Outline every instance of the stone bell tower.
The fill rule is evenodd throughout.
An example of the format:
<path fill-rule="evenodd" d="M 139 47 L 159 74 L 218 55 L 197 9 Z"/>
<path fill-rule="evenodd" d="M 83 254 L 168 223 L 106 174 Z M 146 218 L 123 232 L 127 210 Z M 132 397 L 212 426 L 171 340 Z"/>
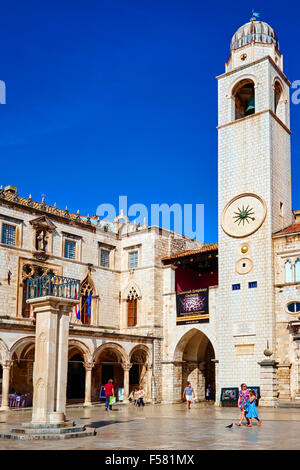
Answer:
<path fill-rule="evenodd" d="M 239 28 L 232 39 L 229 59 L 225 66 L 225 73 L 218 77 L 218 178 L 219 254 L 218 333 L 218 388 L 238 386 L 244 381 L 250 386 L 260 386 L 260 367 L 258 362 L 264 359 L 263 353 L 269 341 L 269 348 L 274 351 L 275 342 L 274 283 L 272 233 L 292 224 L 291 195 L 289 93 L 290 84 L 283 72 L 283 59 L 275 32 L 268 24 L 252 18 L 250 22 Z"/>

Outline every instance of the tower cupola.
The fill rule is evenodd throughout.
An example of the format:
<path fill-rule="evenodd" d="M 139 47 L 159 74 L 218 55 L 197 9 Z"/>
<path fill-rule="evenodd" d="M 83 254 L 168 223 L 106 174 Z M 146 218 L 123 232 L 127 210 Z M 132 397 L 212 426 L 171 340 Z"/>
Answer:
<path fill-rule="evenodd" d="M 230 57 L 225 66 L 226 72 L 228 72 L 249 63 L 254 62 L 267 56 L 270 56 L 276 64 L 282 71 L 283 65 L 282 55 L 279 50 L 279 42 L 275 30 L 270 25 L 253 17 L 249 22 L 240 27 L 235 33 L 232 38 L 230 46 Z"/>

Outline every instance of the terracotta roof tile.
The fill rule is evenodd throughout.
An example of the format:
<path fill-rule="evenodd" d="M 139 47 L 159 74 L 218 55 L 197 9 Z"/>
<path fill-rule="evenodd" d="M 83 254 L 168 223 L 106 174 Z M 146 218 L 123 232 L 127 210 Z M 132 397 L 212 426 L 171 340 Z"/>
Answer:
<path fill-rule="evenodd" d="M 291 233 L 300 232 L 300 223 L 296 223 L 280 231 L 275 233 L 276 235 L 280 234 Z"/>
<path fill-rule="evenodd" d="M 218 250 L 218 243 L 210 243 L 212 244 L 203 245 L 202 247 L 195 250 L 187 250 L 176 253 L 162 258 L 162 261 L 173 260 L 183 257 L 209 252 Z"/>

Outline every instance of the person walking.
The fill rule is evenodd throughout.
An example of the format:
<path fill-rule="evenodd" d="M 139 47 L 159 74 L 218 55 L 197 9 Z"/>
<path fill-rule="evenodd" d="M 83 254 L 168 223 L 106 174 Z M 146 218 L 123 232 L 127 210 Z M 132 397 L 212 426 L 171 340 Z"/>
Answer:
<path fill-rule="evenodd" d="M 195 399 L 195 393 L 193 388 L 192 387 L 190 382 L 187 382 L 187 385 L 184 390 L 183 395 L 183 399 L 187 398 L 186 399 L 187 403 L 187 409 L 190 409 L 190 406 L 193 399 Z"/>
<path fill-rule="evenodd" d="M 250 421 L 249 422 L 247 425 L 248 427 L 252 427 L 252 420 L 253 418 L 257 420 L 258 422 L 258 426 L 260 426 L 262 421 L 259 418 L 255 402 L 256 402 L 257 397 L 255 392 L 254 390 L 250 390 L 249 393 L 249 402 L 248 409 L 246 414 L 246 418 Z"/>
<path fill-rule="evenodd" d="M 143 408 L 145 405 L 144 401 L 142 400 L 144 400 L 144 396 L 145 394 L 144 390 L 142 386 L 140 386 L 139 389 L 139 395 L 138 404 L 139 408 L 142 404 Z"/>
<path fill-rule="evenodd" d="M 106 411 L 111 410 L 112 410 L 112 406 L 110 403 L 110 399 L 113 395 L 114 397 L 114 389 L 113 380 L 111 379 L 110 378 L 106 384 L 105 384 L 104 388 L 106 399 L 105 407 Z"/>
<path fill-rule="evenodd" d="M 134 394 L 134 406 L 136 407 L 138 406 L 139 398 L 139 390 L 136 388 L 135 387 Z"/>
<path fill-rule="evenodd" d="M 236 423 L 237 426 L 241 426 L 241 425 L 245 418 L 249 424 L 249 421 L 246 416 L 246 412 L 248 407 L 249 401 L 249 392 L 247 388 L 247 385 L 243 383 L 242 385 L 241 383 L 241 389 L 239 392 L 238 407 L 239 407 L 241 411 L 241 415 L 239 423 Z"/>

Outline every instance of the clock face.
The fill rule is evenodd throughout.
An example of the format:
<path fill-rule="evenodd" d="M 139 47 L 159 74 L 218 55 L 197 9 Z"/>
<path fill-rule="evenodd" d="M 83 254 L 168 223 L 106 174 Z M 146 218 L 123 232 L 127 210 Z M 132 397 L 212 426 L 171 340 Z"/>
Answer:
<path fill-rule="evenodd" d="M 266 204 L 263 199 L 256 195 L 247 193 L 235 197 L 224 208 L 222 215 L 221 225 L 225 233 L 233 237 L 242 238 L 250 235 L 260 228 L 266 217 Z"/>

